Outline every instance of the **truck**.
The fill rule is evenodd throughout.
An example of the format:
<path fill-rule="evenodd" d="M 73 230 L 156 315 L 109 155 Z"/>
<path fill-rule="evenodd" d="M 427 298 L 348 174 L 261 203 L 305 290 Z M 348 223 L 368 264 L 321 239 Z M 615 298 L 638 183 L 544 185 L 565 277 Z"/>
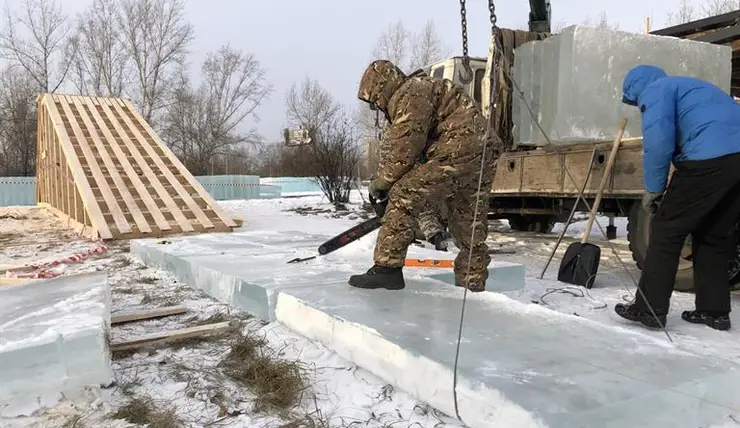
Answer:
<path fill-rule="evenodd" d="M 496 111 L 489 111 L 490 92 L 488 76 L 491 72 L 492 58 L 470 57 L 465 54 L 436 62 L 416 72 L 450 80 L 461 86 L 475 99 L 488 119 L 495 113 L 494 127 L 504 142 L 505 150 L 497 161 L 489 201 L 489 219 L 507 219 L 513 230 L 546 233 L 551 231 L 555 223 L 565 221 L 576 203 L 576 211 L 589 211 L 578 196 L 593 160 L 590 177 L 585 187 L 584 197 L 592 206 L 613 142 L 609 141 L 583 141 L 564 146 L 533 147 L 520 144 L 511 137 L 511 124 L 506 122 L 506 111 L 511 118 L 511 100 L 515 95 L 511 84 L 502 92 L 497 92 Z M 634 138 L 621 144 L 599 208 L 599 214 L 610 218 L 606 229 L 607 239 L 614 239 L 616 235 L 615 218 L 627 217 L 627 238 L 633 259 L 639 269 L 643 267 L 650 233 L 651 216 L 641 205 L 640 200 L 643 194 L 643 155 L 641 138 Z M 712 43 L 730 43 L 740 39 L 740 26 L 734 25 L 740 17 L 740 11 L 726 14 L 656 31 L 650 34 L 691 38 Z M 551 36 L 551 6 L 549 0 L 530 0 L 529 32 L 501 29 L 502 38 L 507 35 L 508 41 L 502 41 L 503 55 L 514 55 L 516 47 L 530 40 L 539 40 Z M 689 292 L 693 291 L 693 269 L 689 236 L 683 249 L 674 287 L 676 291 Z M 740 234 L 736 228 L 735 234 L 737 243 L 734 258 L 727 262 L 732 286 L 740 281 Z M 466 40 L 465 1 L 460 0 L 463 18 L 463 40 Z M 733 73 L 732 89 L 740 91 L 740 84 Z M 566 176 L 566 167 L 573 180 Z"/>

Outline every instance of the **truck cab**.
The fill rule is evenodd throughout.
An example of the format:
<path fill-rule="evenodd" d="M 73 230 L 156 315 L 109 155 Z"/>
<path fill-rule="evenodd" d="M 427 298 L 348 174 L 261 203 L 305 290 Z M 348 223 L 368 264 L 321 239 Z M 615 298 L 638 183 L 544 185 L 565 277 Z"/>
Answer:
<path fill-rule="evenodd" d="M 483 110 L 486 113 L 487 108 L 483 108 L 488 98 L 487 86 L 485 78 L 487 61 L 486 58 L 476 57 L 470 57 L 470 64 L 473 74 L 473 79 L 469 84 L 464 84 L 460 81 L 459 74 L 463 69 L 462 56 L 455 56 L 431 64 L 422 68 L 423 74 L 433 77 L 446 79 L 464 88 L 466 92 L 470 95 Z"/>

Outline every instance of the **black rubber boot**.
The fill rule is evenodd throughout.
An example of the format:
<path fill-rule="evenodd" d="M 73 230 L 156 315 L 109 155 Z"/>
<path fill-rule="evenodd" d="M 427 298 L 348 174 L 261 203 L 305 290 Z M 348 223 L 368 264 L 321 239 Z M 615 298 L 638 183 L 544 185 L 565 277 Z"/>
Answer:
<path fill-rule="evenodd" d="M 428 241 L 435 246 L 435 250 L 440 251 L 444 251 L 444 252 L 448 251 L 447 241 L 444 232 L 439 232 L 432 236 Z"/>
<path fill-rule="evenodd" d="M 356 275 L 351 276 L 349 280 L 350 285 L 357 288 L 368 289 L 376 289 L 399 290 L 406 288 L 401 266 L 397 268 L 391 267 L 386 267 L 375 265 L 364 274 Z"/>
<path fill-rule="evenodd" d="M 662 329 L 666 324 L 666 315 L 658 313 L 656 318 L 651 311 L 640 310 L 636 304 L 626 304 L 620 303 L 615 305 L 615 312 L 621 317 L 634 322 L 638 322 L 649 328 L 658 329 Z"/>
<path fill-rule="evenodd" d="M 725 314 L 717 316 L 714 316 L 698 310 L 692 311 L 684 311 L 681 316 L 684 321 L 695 324 L 703 324 L 718 331 L 728 331 L 731 327 L 731 323 L 729 315 Z"/>

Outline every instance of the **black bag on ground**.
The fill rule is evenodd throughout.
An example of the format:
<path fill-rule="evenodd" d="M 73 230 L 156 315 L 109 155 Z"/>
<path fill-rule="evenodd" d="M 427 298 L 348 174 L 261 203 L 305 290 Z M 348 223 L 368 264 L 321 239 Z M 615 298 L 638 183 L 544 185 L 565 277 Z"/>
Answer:
<path fill-rule="evenodd" d="M 600 261 L 601 251 L 599 246 L 587 242 L 585 243 L 573 243 L 567 248 L 560 265 L 558 273 L 558 281 L 581 286 L 585 286 L 588 289 L 592 288 L 598 271 Z"/>

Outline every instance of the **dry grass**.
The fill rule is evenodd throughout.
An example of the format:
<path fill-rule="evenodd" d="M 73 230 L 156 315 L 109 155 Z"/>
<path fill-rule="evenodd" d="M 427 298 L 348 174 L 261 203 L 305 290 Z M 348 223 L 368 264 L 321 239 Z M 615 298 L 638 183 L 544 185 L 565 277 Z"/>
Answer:
<path fill-rule="evenodd" d="M 133 262 L 133 260 L 129 257 L 125 255 L 119 255 L 114 259 L 110 265 L 110 268 L 115 269 L 119 269 L 124 268 L 130 266 Z"/>
<path fill-rule="evenodd" d="M 135 397 L 118 409 L 118 410 L 110 416 L 115 419 L 123 419 L 133 424 L 142 425 L 146 425 L 150 428 L 181 428 L 183 425 L 177 415 L 175 408 L 166 406 L 164 407 L 157 407 L 153 400 L 148 397 L 144 396 L 142 397 Z"/>
<path fill-rule="evenodd" d="M 138 282 L 140 283 L 147 284 L 155 284 L 158 280 L 159 282 L 159 278 L 151 276 L 142 276 L 138 278 Z"/>
<path fill-rule="evenodd" d="M 233 379 L 247 386 L 256 397 L 255 402 L 255 410 L 259 412 L 268 411 L 285 414 L 300 404 L 304 393 L 310 387 L 304 366 L 297 362 L 284 360 L 273 350 L 268 346 L 266 340 L 251 333 L 246 335 L 239 335 L 232 342 L 230 352 L 221 364 L 226 374 Z"/>
<path fill-rule="evenodd" d="M 65 421 L 63 425 L 61 425 L 61 428 L 86 428 L 82 420 L 84 418 L 80 415 L 74 415 Z"/>

